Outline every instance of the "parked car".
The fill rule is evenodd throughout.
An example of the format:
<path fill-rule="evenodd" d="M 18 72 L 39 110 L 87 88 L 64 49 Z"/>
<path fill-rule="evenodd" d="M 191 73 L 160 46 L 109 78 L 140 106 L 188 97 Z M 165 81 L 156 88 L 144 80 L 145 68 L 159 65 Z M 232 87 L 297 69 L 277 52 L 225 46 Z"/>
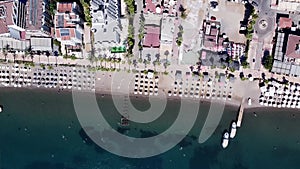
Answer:
<path fill-rule="evenodd" d="M 258 7 L 258 3 L 254 1 L 253 1 L 250 3 L 254 6 Z"/>

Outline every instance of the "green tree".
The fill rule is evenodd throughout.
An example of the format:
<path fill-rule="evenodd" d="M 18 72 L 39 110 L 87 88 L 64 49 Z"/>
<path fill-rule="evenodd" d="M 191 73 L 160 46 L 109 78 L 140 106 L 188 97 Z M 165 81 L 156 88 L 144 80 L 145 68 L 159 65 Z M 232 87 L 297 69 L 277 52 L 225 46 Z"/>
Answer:
<path fill-rule="evenodd" d="M 264 67 L 268 70 L 271 70 L 273 65 L 273 60 L 274 60 L 272 56 L 270 55 L 266 55 L 268 56 L 264 56 L 262 60 L 262 63 Z"/>

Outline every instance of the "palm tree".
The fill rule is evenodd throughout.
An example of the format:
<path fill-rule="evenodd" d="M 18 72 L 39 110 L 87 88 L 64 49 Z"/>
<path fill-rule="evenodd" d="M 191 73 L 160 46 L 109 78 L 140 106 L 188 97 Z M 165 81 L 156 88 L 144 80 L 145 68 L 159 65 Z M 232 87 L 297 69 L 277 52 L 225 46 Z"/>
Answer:
<path fill-rule="evenodd" d="M 46 55 L 48 59 L 48 65 L 49 63 L 50 52 L 48 51 L 47 50 Z"/>
<path fill-rule="evenodd" d="M 25 63 L 25 59 L 26 55 L 23 55 L 21 56 L 23 60 L 23 63 Z"/>
<path fill-rule="evenodd" d="M 129 62 L 127 62 L 129 66 L 129 71 L 130 69 L 130 65 L 131 67 L 132 62 L 129 58 L 128 61 Z"/>
<path fill-rule="evenodd" d="M 95 65 L 97 68 L 97 64 L 99 60 L 99 58 L 94 56 Z"/>
<path fill-rule="evenodd" d="M 102 56 L 104 62 L 104 66 L 106 69 L 107 59 L 107 55 L 105 54 L 103 54 L 103 58 Z"/>
<path fill-rule="evenodd" d="M 8 53 L 6 49 L 4 48 L 3 47 L 2 51 L 5 57 L 5 62 L 7 59 L 7 57 Z"/>
<path fill-rule="evenodd" d="M 25 57 L 27 57 L 29 55 L 32 61 L 33 61 L 33 55 L 32 48 L 30 45 L 29 47 L 25 49 Z M 25 59 L 26 58 L 24 58 L 24 59 Z"/>
<path fill-rule="evenodd" d="M 157 61 L 160 61 L 160 54 L 156 54 L 155 56 Z"/>
<path fill-rule="evenodd" d="M 111 64 L 113 59 L 110 57 L 108 58 L 109 64 L 109 68 L 111 68 Z"/>
<path fill-rule="evenodd" d="M 133 60 L 133 65 L 135 68 L 136 70 L 137 66 L 137 62 L 138 63 L 136 59 Z"/>
<path fill-rule="evenodd" d="M 144 58 L 143 62 L 145 66 L 146 69 L 147 67 L 147 62 L 149 62 L 145 59 Z"/>
<path fill-rule="evenodd" d="M 5 62 L 7 59 L 9 48 L 9 46 L 11 45 L 7 44 L 6 44 L 4 49 L 3 47 L 3 53 L 5 57 Z"/>
<path fill-rule="evenodd" d="M 150 60 L 151 62 L 151 54 L 148 53 L 146 56 L 149 62 Z"/>
<path fill-rule="evenodd" d="M 95 61 L 94 57 L 90 54 L 88 55 L 88 59 L 91 63 L 93 65 Z"/>
<path fill-rule="evenodd" d="M 9 51 L 10 47 L 9 43 L 8 45 L 7 43 L 5 46 L 6 51 Z"/>
<path fill-rule="evenodd" d="M 117 58 L 117 62 L 119 63 L 119 70 L 120 68 L 121 62 L 121 58 Z"/>
<path fill-rule="evenodd" d="M 17 56 L 17 54 L 15 53 L 13 53 L 13 59 L 14 59 L 13 61 L 14 63 Z"/>
<path fill-rule="evenodd" d="M 166 55 L 166 60 L 168 60 L 168 56 L 170 53 L 167 49 L 164 53 L 165 57 Z"/>
<path fill-rule="evenodd" d="M 156 60 L 152 62 L 155 70 L 156 72 L 156 66 L 158 61 Z"/>
<path fill-rule="evenodd" d="M 100 61 L 100 67 L 102 67 L 102 63 L 103 59 L 101 54 L 99 54 L 97 60 L 98 61 Z"/>
<path fill-rule="evenodd" d="M 41 51 L 37 51 L 36 53 L 39 57 L 39 63 L 40 61 Z M 49 62 L 49 56 L 48 58 L 48 64 Z M 33 61 L 33 56 L 32 59 Z"/>

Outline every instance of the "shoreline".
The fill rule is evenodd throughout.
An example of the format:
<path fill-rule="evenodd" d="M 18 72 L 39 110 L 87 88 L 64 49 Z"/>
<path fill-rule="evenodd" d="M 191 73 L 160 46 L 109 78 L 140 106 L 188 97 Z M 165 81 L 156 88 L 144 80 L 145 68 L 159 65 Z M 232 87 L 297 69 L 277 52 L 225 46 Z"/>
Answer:
<path fill-rule="evenodd" d="M 240 99 L 236 98 L 232 98 L 232 100 L 227 100 L 225 101 L 221 99 L 216 99 L 196 98 L 185 97 L 173 96 L 168 96 L 165 93 L 167 100 L 174 101 L 179 101 L 182 99 L 193 102 L 197 102 L 210 104 L 213 102 L 220 103 L 225 102 L 225 106 L 229 106 L 233 107 L 238 108 L 240 107 L 241 103 Z M 57 88 L 46 88 L 40 87 L 42 88 L 34 87 L 0 87 L 1 88 L 7 91 L 30 90 L 34 90 L 40 92 L 49 92 L 66 93 L 72 93 L 72 89 L 65 89 L 65 90 Z M 135 94 L 131 92 L 127 94 L 123 92 L 114 92 L 115 97 L 116 96 L 123 96 L 128 95 L 129 97 L 137 99 L 137 98 L 148 99 L 150 98 L 148 97 L 153 97 L 156 99 L 162 99 L 164 98 L 159 96 L 161 95 L 156 96 L 152 96 L 146 95 Z M 75 91 L 82 92 L 94 93 L 99 97 L 112 96 L 112 92 L 107 90 L 103 90 L 101 91 L 97 90 L 95 91 L 77 90 Z M 265 108 L 270 109 L 279 109 L 279 108 L 269 107 L 264 106 L 257 103 L 253 103 L 250 107 L 248 104 L 244 103 L 244 108 L 245 110 L 252 109 Z M 281 109 L 292 109 L 290 108 L 280 108 Z"/>

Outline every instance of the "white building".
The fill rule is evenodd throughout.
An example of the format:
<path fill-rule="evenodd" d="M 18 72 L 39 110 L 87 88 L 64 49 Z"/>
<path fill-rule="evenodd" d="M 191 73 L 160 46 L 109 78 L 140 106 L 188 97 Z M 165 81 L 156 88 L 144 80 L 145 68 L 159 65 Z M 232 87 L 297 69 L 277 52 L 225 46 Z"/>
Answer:
<path fill-rule="evenodd" d="M 0 1 L 0 36 L 11 37 L 16 39 L 23 40 L 25 39 L 25 27 L 26 21 L 25 23 L 26 16 L 25 9 L 26 5 L 24 1 L 14 0 L 7 0 L 5 1 Z"/>
<path fill-rule="evenodd" d="M 118 0 L 91 0 L 90 2 L 91 6 L 92 26 L 92 30 L 94 34 L 95 46 L 96 51 L 99 49 L 104 47 L 109 48 L 114 46 L 118 46 L 120 42 L 120 30 L 119 26 L 120 22 L 120 14 L 121 10 L 120 5 Z"/>
<path fill-rule="evenodd" d="M 53 25 L 52 17 L 50 11 L 50 7 L 49 3 L 51 3 L 47 0 L 30 0 L 28 1 L 27 2 L 27 6 L 26 25 L 26 34 L 29 36 L 39 36 L 50 37 L 51 33 L 51 28 Z"/>
<path fill-rule="evenodd" d="M 295 11 L 298 7 L 300 4 L 300 0 L 272 0 L 271 3 L 271 7 L 274 9 L 276 9 L 284 11 Z"/>

